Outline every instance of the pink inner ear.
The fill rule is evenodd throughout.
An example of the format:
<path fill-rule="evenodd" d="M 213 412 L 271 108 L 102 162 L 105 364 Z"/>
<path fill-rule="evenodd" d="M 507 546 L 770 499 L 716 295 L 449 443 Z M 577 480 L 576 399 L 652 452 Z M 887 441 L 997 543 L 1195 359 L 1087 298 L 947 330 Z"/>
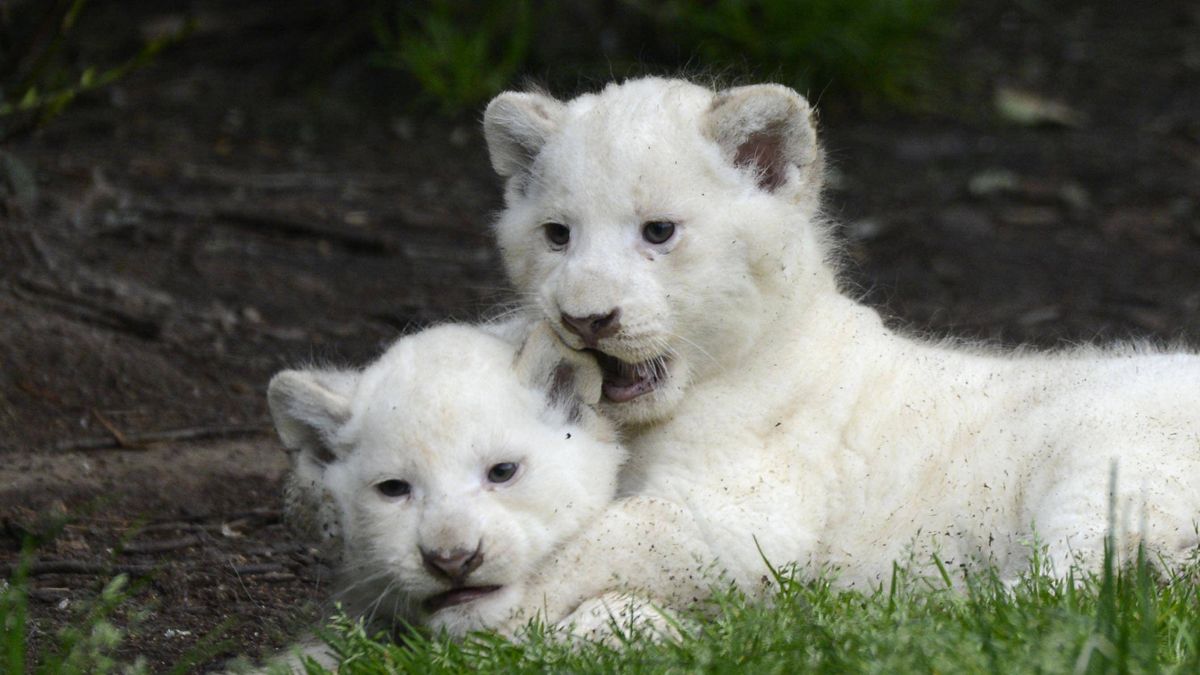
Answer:
<path fill-rule="evenodd" d="M 736 148 L 735 164 L 740 167 L 751 167 L 756 170 L 758 185 L 768 191 L 773 191 L 786 181 L 786 164 L 782 151 L 780 135 L 769 131 L 751 133 L 748 139 Z"/>

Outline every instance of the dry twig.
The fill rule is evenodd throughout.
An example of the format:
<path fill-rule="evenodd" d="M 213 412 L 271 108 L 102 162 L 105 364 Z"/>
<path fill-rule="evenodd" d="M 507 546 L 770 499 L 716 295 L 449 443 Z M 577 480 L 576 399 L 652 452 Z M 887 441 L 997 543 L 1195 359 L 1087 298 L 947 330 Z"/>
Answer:
<path fill-rule="evenodd" d="M 270 430 L 260 425 L 230 425 L 228 426 L 215 426 L 197 427 L 151 432 L 122 434 L 124 443 L 113 437 L 74 439 L 54 444 L 50 449 L 54 451 L 105 450 L 110 449 L 144 449 L 153 444 L 175 442 L 252 437 L 266 435 Z"/>
<path fill-rule="evenodd" d="M 175 539 L 155 541 L 131 542 L 124 545 L 122 552 L 126 554 L 153 554 L 174 551 L 196 545 L 201 541 L 199 537 L 189 535 Z"/>

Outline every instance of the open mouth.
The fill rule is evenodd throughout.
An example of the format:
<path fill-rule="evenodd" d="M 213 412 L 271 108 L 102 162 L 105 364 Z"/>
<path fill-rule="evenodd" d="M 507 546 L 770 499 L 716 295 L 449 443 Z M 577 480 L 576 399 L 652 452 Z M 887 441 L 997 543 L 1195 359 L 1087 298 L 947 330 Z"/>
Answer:
<path fill-rule="evenodd" d="M 474 601 L 498 591 L 502 586 L 491 585 L 493 586 L 479 586 L 455 588 L 432 596 L 426 599 L 422 604 L 425 611 L 431 614 L 446 608 Z"/>
<path fill-rule="evenodd" d="M 626 402 L 653 391 L 667 375 L 667 362 L 665 358 L 659 358 L 635 364 L 628 363 L 597 350 L 589 350 L 594 354 L 603 374 L 602 393 L 607 400 L 618 403 Z"/>

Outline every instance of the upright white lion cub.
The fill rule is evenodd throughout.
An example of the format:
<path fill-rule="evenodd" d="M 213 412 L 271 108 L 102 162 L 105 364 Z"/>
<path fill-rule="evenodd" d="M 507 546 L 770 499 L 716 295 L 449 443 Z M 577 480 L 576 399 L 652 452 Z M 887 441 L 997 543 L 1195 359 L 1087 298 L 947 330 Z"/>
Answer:
<path fill-rule="evenodd" d="M 477 326 L 446 325 L 401 338 L 380 358 L 361 371 L 289 370 L 275 376 L 269 386 L 270 410 L 284 445 L 295 452 L 291 489 L 301 517 L 324 519 L 324 530 L 341 541 L 342 600 L 353 613 L 389 623 L 395 619 L 427 624 L 458 634 L 504 619 L 526 580 L 566 540 L 588 524 L 612 499 L 624 453 L 611 426 L 590 408 L 600 397 L 600 375 L 594 363 L 563 347 L 550 331 L 536 328 L 522 346 L 515 345 Z"/>
<path fill-rule="evenodd" d="M 624 426 L 631 455 L 621 489 L 638 499 L 618 501 L 592 531 L 542 572 L 520 607 L 556 618 L 618 576 L 624 584 L 668 592 L 697 571 L 695 557 L 709 551 L 734 581 L 753 589 L 771 562 L 833 569 L 843 585 L 873 585 L 889 578 L 894 560 L 929 561 L 934 554 L 949 568 L 986 562 L 1013 576 L 1026 567 L 1033 535 L 1047 546 L 1055 570 L 1062 575 L 1073 561 L 1097 565 L 1108 526 L 1110 471 L 1116 466 L 1117 553 L 1127 556 L 1139 542 L 1169 566 L 1197 552 L 1200 511 L 1200 358 L 1195 353 L 1126 347 L 1014 353 L 911 339 L 886 329 L 875 311 L 840 292 L 828 225 L 819 212 L 823 165 L 812 110 L 803 97 L 780 85 L 756 85 L 716 91 L 678 80 L 642 78 L 563 102 L 538 93 L 504 93 L 490 103 L 483 121 L 493 166 L 506 180 L 506 207 L 495 226 L 508 274 L 570 345 L 594 356 L 603 372 L 601 411 Z M 670 546 L 684 551 L 677 561 L 643 562 Z M 663 537 L 647 548 L 647 531 Z"/>

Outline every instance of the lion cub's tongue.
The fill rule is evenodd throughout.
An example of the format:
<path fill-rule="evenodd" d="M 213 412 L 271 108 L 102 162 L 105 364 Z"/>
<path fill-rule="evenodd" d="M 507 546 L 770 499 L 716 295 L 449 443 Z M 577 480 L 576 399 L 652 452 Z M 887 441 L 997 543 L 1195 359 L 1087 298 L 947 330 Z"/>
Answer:
<path fill-rule="evenodd" d="M 619 403 L 631 400 L 653 390 L 657 380 L 655 370 L 650 363 L 629 364 L 602 353 L 596 354 L 603 373 L 602 393 L 608 400 Z"/>

